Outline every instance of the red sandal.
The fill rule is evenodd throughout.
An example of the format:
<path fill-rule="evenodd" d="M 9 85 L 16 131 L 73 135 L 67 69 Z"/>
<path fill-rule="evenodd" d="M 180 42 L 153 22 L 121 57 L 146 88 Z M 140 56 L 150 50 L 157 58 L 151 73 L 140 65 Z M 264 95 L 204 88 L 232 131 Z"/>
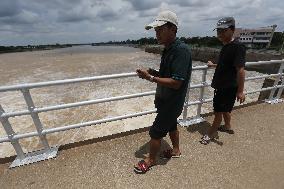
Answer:
<path fill-rule="evenodd" d="M 146 160 L 143 160 L 139 161 L 137 165 L 134 166 L 134 172 L 138 174 L 144 174 L 150 170 L 152 166 L 155 166 L 153 165 L 149 165 L 144 161 Z"/>

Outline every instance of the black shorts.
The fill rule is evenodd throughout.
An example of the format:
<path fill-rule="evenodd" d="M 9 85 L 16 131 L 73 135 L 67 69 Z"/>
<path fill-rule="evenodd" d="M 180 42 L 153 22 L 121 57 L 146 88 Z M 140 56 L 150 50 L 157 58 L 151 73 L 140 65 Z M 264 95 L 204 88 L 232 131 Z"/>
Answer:
<path fill-rule="evenodd" d="M 168 132 L 176 131 L 177 129 L 177 119 L 181 113 L 182 111 L 183 110 L 178 111 L 174 111 L 167 108 L 160 108 L 162 109 L 157 109 L 157 113 L 158 113 L 153 124 L 150 128 L 149 134 L 151 138 L 158 139 L 160 139 L 166 136 Z"/>
<path fill-rule="evenodd" d="M 214 91 L 214 95 L 213 102 L 214 112 L 231 112 L 232 110 L 236 99 L 237 87 L 231 87 L 233 88 L 229 88 L 215 89 Z"/>

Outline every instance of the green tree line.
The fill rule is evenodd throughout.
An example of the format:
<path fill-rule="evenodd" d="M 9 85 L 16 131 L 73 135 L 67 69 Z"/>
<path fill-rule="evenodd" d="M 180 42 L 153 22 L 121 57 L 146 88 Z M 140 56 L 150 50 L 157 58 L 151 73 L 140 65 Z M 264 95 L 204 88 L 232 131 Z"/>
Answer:
<path fill-rule="evenodd" d="M 185 42 L 185 43 L 197 46 L 208 46 L 210 47 L 221 46 L 221 44 L 217 38 L 218 37 L 211 37 L 208 36 L 204 37 L 191 37 L 193 38 L 187 37 L 189 38 L 183 37 L 179 37 L 180 40 Z M 94 45 L 111 44 L 115 44 L 120 45 L 118 44 L 139 45 L 152 45 L 157 44 L 157 40 L 153 37 L 149 37 L 149 38 L 144 37 L 137 40 L 130 40 L 130 39 L 123 41 L 113 41 L 98 43 L 94 43 Z"/>
<path fill-rule="evenodd" d="M 59 43 L 52 45 L 35 45 L 19 46 L 0 46 L 0 53 L 13 52 L 21 52 L 25 51 L 42 50 L 46 50 L 50 49 L 59 48 L 71 47 L 73 45 L 69 44 L 57 44 Z"/>
<path fill-rule="evenodd" d="M 274 47 L 281 47 L 284 41 L 284 31 L 283 33 L 281 32 L 275 32 L 272 39 L 271 46 Z"/>
<path fill-rule="evenodd" d="M 179 37 L 180 40 L 186 42 L 184 43 L 190 44 L 194 46 L 201 47 L 203 46 L 208 47 L 219 47 L 222 45 L 218 38 L 214 36 L 208 36 L 204 37 Z M 137 40 L 130 40 L 130 39 L 123 41 L 112 41 L 100 43 L 96 43 L 99 44 L 124 44 L 143 45 L 150 45 L 157 44 L 157 40 L 155 38 L 151 37 L 147 38 L 141 38 Z M 281 32 L 275 32 L 271 43 L 271 48 L 280 48 L 283 43 L 284 38 L 284 34 Z"/>
<path fill-rule="evenodd" d="M 219 47 L 222 45 L 216 36 L 207 36 L 205 37 L 179 37 L 180 40 L 184 42 L 193 46 L 202 47 Z M 38 45 L 16 46 L 0 46 L 0 53 L 3 52 L 28 51 L 26 50 L 43 50 L 53 48 L 60 48 L 69 47 L 73 45 L 74 44 L 57 44 L 53 45 Z M 91 43 L 89 44 L 96 45 L 104 45 L 106 44 L 111 45 L 115 44 L 116 45 L 138 45 L 136 46 L 145 45 L 152 45 L 157 44 L 157 42 L 156 38 L 152 37 L 147 38 L 145 37 L 137 40 L 132 40 L 128 39 L 124 41 L 112 41 L 97 43 Z M 284 33 L 280 32 L 275 32 L 271 43 L 271 48 L 278 49 L 280 49 L 283 43 L 284 39 Z M 77 44 L 75 45 L 79 45 L 81 44 Z"/>

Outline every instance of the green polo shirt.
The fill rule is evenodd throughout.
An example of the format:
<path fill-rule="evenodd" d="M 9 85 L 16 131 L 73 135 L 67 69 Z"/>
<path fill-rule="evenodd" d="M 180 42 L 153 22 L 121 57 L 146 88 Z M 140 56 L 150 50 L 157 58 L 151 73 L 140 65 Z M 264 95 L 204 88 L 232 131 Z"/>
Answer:
<path fill-rule="evenodd" d="M 179 40 L 175 40 L 168 48 L 165 48 L 162 54 L 159 72 L 161 78 L 170 78 L 183 81 L 181 86 L 178 90 L 162 86 L 158 84 L 156 89 L 155 102 L 156 108 L 170 108 L 171 110 L 176 109 L 177 111 L 181 111 L 183 107 L 186 94 L 189 81 L 191 76 L 192 66 L 191 52 L 189 46 L 185 44 Z"/>

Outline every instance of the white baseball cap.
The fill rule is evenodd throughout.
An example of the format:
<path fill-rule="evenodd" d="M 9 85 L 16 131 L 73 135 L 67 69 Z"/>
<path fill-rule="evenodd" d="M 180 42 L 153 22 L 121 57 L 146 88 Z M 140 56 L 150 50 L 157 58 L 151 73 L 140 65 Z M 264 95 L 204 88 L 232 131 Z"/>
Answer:
<path fill-rule="evenodd" d="M 151 23 L 145 26 L 145 29 L 148 30 L 152 28 L 155 28 L 163 25 L 167 23 L 168 22 L 172 23 L 173 24 L 177 27 L 178 27 L 178 20 L 177 16 L 174 12 L 167 10 L 168 11 L 164 11 L 160 12 L 154 22 Z"/>

